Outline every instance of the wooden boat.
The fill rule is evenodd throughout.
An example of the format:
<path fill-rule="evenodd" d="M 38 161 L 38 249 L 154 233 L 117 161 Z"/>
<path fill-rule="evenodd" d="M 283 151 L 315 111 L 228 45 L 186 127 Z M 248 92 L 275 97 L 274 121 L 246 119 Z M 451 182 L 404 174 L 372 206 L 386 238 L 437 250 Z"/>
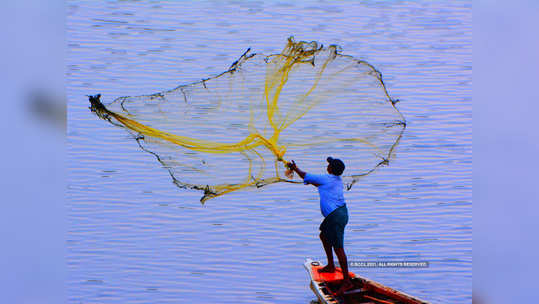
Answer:
<path fill-rule="evenodd" d="M 391 304 L 423 304 L 428 302 L 416 298 L 373 281 L 350 272 L 349 275 L 355 287 L 346 292 L 341 296 L 334 295 L 339 289 L 343 277 L 341 268 L 336 268 L 336 272 L 332 273 L 319 273 L 318 270 L 322 268 L 321 262 L 307 259 L 304 265 L 308 272 L 311 280 L 310 286 L 317 297 L 320 304 L 328 304 L 347 303 L 354 304 L 358 303 Z"/>

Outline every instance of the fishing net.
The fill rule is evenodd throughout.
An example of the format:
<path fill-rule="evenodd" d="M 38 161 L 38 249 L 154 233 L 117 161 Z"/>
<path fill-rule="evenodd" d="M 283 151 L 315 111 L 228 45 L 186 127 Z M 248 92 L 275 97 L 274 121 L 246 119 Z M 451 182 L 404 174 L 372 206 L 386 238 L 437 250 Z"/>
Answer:
<path fill-rule="evenodd" d="M 201 201 L 233 191 L 250 187 L 258 187 L 277 182 L 299 183 L 300 179 L 285 173 L 287 160 L 295 159 L 300 167 L 309 172 L 325 172 L 325 158 L 330 155 L 343 159 L 347 166 L 344 176 L 347 190 L 361 177 L 388 163 L 405 127 L 405 120 L 388 94 L 380 73 L 369 63 L 341 54 L 337 46 L 324 47 L 316 42 L 297 42 L 291 37 L 281 53 L 268 56 L 247 51 L 222 74 L 194 83 L 149 95 L 120 97 L 105 106 L 100 100 L 100 95 L 90 96 L 91 108 L 98 116 L 129 131 L 143 150 L 152 154 L 169 172 L 174 183 L 179 187 L 205 191 Z"/>

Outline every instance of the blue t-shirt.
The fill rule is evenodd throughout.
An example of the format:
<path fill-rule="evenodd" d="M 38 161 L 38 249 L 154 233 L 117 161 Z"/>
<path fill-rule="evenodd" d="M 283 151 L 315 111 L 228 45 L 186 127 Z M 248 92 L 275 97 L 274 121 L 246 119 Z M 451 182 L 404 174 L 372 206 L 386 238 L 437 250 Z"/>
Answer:
<path fill-rule="evenodd" d="M 321 174 L 321 175 L 306 173 L 304 180 L 304 184 L 318 184 L 318 190 L 320 197 L 320 205 L 321 211 L 324 217 L 328 215 L 333 211 L 339 207 L 345 205 L 345 202 L 343 194 L 343 185 L 341 177 L 331 174 Z"/>

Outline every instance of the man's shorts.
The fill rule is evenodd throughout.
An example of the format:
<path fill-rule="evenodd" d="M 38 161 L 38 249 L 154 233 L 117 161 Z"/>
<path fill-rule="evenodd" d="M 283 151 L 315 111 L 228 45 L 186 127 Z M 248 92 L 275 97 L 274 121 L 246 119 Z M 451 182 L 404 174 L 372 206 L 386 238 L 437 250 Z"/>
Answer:
<path fill-rule="evenodd" d="M 343 248 L 344 230 L 345 227 L 348 222 L 348 213 L 346 205 L 342 205 L 344 206 L 339 207 L 332 212 L 324 219 L 319 228 L 324 236 L 331 245 L 335 248 Z"/>

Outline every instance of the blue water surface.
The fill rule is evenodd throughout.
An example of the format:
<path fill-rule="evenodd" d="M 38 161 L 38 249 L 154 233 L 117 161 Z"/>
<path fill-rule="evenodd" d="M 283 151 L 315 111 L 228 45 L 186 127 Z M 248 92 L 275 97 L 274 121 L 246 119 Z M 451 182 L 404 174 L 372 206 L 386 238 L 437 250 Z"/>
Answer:
<path fill-rule="evenodd" d="M 97 118 L 88 108 L 87 94 L 101 93 L 107 103 L 120 96 L 153 93 L 221 73 L 248 48 L 264 53 L 279 53 L 288 37 L 340 45 L 344 53 L 369 62 L 381 71 L 392 97 L 400 99 L 398 105 L 408 124 L 391 164 L 363 179 L 344 195 L 351 215 L 345 234 L 345 248 L 351 260 L 429 261 L 429 268 L 407 269 L 356 268 L 351 270 L 384 284 L 434 303 L 470 303 L 472 278 L 472 180 L 472 109 L 471 100 L 472 64 L 471 3 L 467 1 L 302 1 L 298 2 L 218 1 L 69 1 L 67 5 L 67 42 L 68 151 L 69 155 L 67 260 L 68 266 L 68 302 L 74 303 L 308 303 L 315 299 L 302 263 L 306 257 L 325 257 L 317 234 L 321 219 L 317 190 L 309 186 L 282 183 L 225 195 L 200 204 L 201 192 L 177 188 L 154 156 L 143 151 L 126 131 Z M 324 173 L 324 159 L 319 173 Z"/>

